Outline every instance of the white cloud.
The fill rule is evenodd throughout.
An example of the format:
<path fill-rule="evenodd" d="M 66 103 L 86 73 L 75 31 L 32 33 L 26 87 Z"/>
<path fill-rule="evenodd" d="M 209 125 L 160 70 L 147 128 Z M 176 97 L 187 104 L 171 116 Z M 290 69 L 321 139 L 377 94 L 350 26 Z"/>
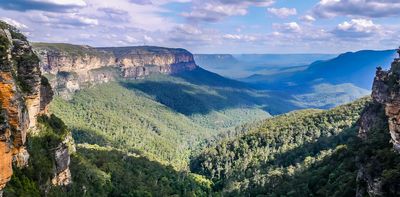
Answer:
<path fill-rule="evenodd" d="M 383 32 L 382 31 L 381 26 L 379 25 L 374 24 L 372 20 L 362 19 L 353 19 L 350 21 L 346 21 L 338 25 L 338 26 L 331 32 L 337 36 L 345 38 L 350 38 L 348 37 L 355 38 L 361 38 L 373 36 Z"/>
<path fill-rule="evenodd" d="M 223 38 L 230 40 L 245 41 L 255 41 L 258 39 L 254 36 L 247 35 L 235 34 L 227 34 L 223 35 Z"/>
<path fill-rule="evenodd" d="M 272 5 L 274 2 L 274 0 L 192 0 L 193 7 L 192 5 L 191 11 L 182 13 L 182 16 L 190 20 L 199 21 L 214 22 L 219 21 L 224 18 L 228 16 L 241 15 L 246 15 L 248 11 L 249 6 L 257 6 L 264 7 Z"/>
<path fill-rule="evenodd" d="M 316 21 L 316 19 L 311 15 L 305 15 L 301 17 L 301 20 L 307 23 L 311 23 Z"/>
<path fill-rule="evenodd" d="M 99 24 L 99 21 L 96 19 L 74 13 L 62 13 L 58 14 L 54 13 L 44 13 L 35 16 L 31 18 L 31 20 L 50 26 L 54 28 L 57 27 L 62 28 L 83 27 L 95 26 Z"/>
<path fill-rule="evenodd" d="M 205 3 L 207 4 L 196 6 L 195 6 L 191 12 L 186 12 L 182 13 L 182 16 L 192 20 L 213 22 L 218 21 L 224 17 L 228 16 L 239 15 L 247 15 L 247 8 L 240 5 L 232 4 L 225 4 Z"/>
<path fill-rule="evenodd" d="M 267 11 L 268 12 L 271 14 L 272 14 L 280 18 L 286 18 L 290 16 L 297 15 L 297 10 L 294 8 L 287 8 L 283 7 L 285 8 L 268 8 Z"/>
<path fill-rule="evenodd" d="M 273 24 L 273 29 L 274 29 L 281 33 L 300 33 L 302 30 L 300 26 L 297 22 L 288 22 L 290 23 L 276 24 L 278 23 Z"/>
<path fill-rule="evenodd" d="M 56 5 L 67 6 L 80 6 L 82 7 L 87 5 L 85 1 L 83 0 L 29 0 L 32 2 L 36 2 L 47 3 Z"/>
<path fill-rule="evenodd" d="M 374 17 L 381 17 L 400 16 L 400 1 L 396 0 L 320 0 L 320 2 L 313 8 L 313 12 L 316 16 L 325 18 L 329 17 L 342 16 L 351 16 Z"/>

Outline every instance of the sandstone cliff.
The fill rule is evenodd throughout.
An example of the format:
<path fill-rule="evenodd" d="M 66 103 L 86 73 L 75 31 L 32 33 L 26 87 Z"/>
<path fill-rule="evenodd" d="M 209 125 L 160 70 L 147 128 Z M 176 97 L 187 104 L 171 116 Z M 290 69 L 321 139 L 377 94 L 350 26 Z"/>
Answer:
<path fill-rule="evenodd" d="M 89 46 L 82 46 L 66 44 L 58 44 L 36 43 L 34 49 L 41 59 L 41 66 L 42 70 L 49 79 L 57 94 L 66 97 L 72 93 L 84 87 L 94 84 L 102 83 L 115 80 L 119 78 L 132 79 L 142 78 L 153 73 L 173 74 L 185 71 L 195 70 L 196 66 L 192 54 L 183 49 L 173 49 L 158 47 L 143 46 L 139 47 L 121 47 L 99 48 L 93 48 Z"/>
<path fill-rule="evenodd" d="M 49 84 L 46 79 L 42 77 L 39 65 L 39 60 L 33 51 L 26 38 L 18 30 L 11 26 L 0 21 L 0 122 L 0 193 L 10 179 L 13 173 L 12 167 L 13 163 L 17 167 L 22 168 L 28 165 L 29 155 L 25 145 L 28 135 L 34 135 L 34 133 L 40 132 L 37 126 L 37 120 L 38 116 L 45 114 L 49 103 L 52 99 L 53 93 Z M 58 173 L 53 176 L 58 176 Z"/>
<path fill-rule="evenodd" d="M 378 66 L 372 89 L 372 103 L 366 107 L 360 119 L 359 137 L 370 146 L 374 146 L 377 143 L 389 144 L 389 140 L 382 142 L 385 138 L 383 137 L 376 138 L 377 133 L 382 132 L 386 132 L 390 133 L 390 141 L 393 145 L 393 151 L 400 153 L 400 58 L 396 58 L 392 64 L 390 70 L 384 71 Z M 381 161 L 385 152 L 381 151 L 378 156 L 371 153 L 368 154 L 360 153 L 364 155 L 357 158 L 358 173 L 357 178 L 358 185 L 357 192 L 357 197 L 369 195 L 370 196 L 385 196 L 384 191 L 390 191 L 390 193 L 396 193 L 396 189 L 399 186 L 395 185 L 390 187 L 385 185 L 384 176 L 388 176 L 389 171 L 384 168 L 385 164 Z M 398 52 L 400 56 L 400 48 Z"/>
<path fill-rule="evenodd" d="M 394 150 L 400 152 L 400 58 L 396 58 L 393 62 L 389 71 L 384 71 L 379 67 L 377 70 L 373 85 L 372 92 L 372 97 L 374 102 L 383 105 L 386 115 L 388 119 L 389 126 L 389 130 L 391 137 L 391 141 L 393 145 Z M 400 56 L 400 48 L 398 52 Z"/>

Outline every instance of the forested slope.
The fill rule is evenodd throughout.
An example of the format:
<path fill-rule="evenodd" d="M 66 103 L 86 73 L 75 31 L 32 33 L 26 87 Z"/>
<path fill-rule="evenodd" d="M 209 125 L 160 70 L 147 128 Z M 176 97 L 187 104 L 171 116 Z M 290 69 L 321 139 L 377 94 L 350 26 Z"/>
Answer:
<path fill-rule="evenodd" d="M 265 120 L 258 126 L 249 129 L 248 132 L 236 138 L 223 141 L 218 144 L 207 149 L 191 161 L 191 168 L 193 172 L 202 174 L 214 181 L 215 185 L 214 190 L 231 196 L 265 194 L 272 196 L 286 195 L 293 196 L 321 195 L 326 196 L 335 195 L 337 191 L 337 196 L 345 196 L 356 192 L 355 184 L 357 173 L 357 168 L 355 160 L 359 146 L 365 146 L 367 151 L 374 148 L 366 145 L 370 142 L 361 143 L 357 136 L 358 130 L 356 124 L 365 106 L 371 102 L 366 97 L 353 103 L 341 106 L 328 111 L 312 110 L 298 111 Z M 380 133 L 378 137 L 387 138 L 388 133 Z M 387 143 L 387 141 L 380 141 L 380 144 Z M 384 126 L 379 129 L 384 130 Z"/>
<path fill-rule="evenodd" d="M 109 146 L 131 152 L 139 151 L 150 158 L 165 163 L 171 164 L 179 168 L 185 168 L 190 151 L 198 148 L 199 144 L 211 137 L 235 128 L 235 127 L 245 123 L 263 119 L 269 117 L 268 113 L 264 111 L 265 105 L 263 99 L 268 98 L 268 94 L 254 91 L 243 86 L 236 89 L 232 88 L 232 83 L 221 80 L 211 81 L 207 84 L 187 74 L 179 76 L 154 75 L 142 80 L 125 80 L 96 85 L 80 91 L 73 95 L 71 100 L 65 100 L 57 97 L 52 103 L 50 110 L 63 119 L 72 131 L 77 143 L 97 144 L 101 146 Z"/>

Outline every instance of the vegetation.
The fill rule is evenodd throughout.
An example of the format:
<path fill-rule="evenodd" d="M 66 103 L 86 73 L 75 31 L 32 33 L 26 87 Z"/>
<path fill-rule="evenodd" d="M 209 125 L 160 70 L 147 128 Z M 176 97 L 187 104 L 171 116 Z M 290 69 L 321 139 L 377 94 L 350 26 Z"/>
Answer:
<path fill-rule="evenodd" d="M 27 138 L 27 149 L 30 154 L 29 165 L 24 169 L 14 168 L 14 174 L 11 180 L 7 185 L 4 192 L 6 196 L 41 196 L 43 190 L 50 189 L 50 181 L 53 176 L 53 172 L 55 160 L 53 151 L 62 141 L 68 133 L 68 131 L 64 123 L 60 119 L 53 115 L 49 117 L 43 116 L 38 118 L 39 131 L 37 135 L 32 135 Z"/>
<path fill-rule="evenodd" d="M 79 145 L 76 153 L 72 155 L 71 165 L 71 171 L 73 183 L 67 187 L 64 188 L 51 185 L 50 180 L 53 178 L 55 165 L 54 150 L 66 136 L 69 132 L 63 122 L 53 115 L 49 117 L 45 116 L 39 117 L 39 131 L 37 135 L 33 135 L 28 138 L 27 146 L 30 156 L 28 167 L 21 169 L 15 168 L 13 178 L 8 184 L 4 191 L 4 195 L 8 197 L 18 196 L 28 196 L 32 197 L 39 196 L 128 196 L 136 197 L 149 196 L 157 196 L 160 194 L 165 194 L 165 196 L 207 196 L 211 191 L 212 183 L 208 180 L 201 176 L 187 173 L 175 171 L 172 166 L 165 166 L 155 161 L 151 161 L 140 155 L 132 153 L 128 154 L 122 151 L 109 147 L 101 147 L 97 145 L 91 145 L 85 144 Z"/>
<path fill-rule="evenodd" d="M 82 196 L 86 193 L 89 196 L 132 196 L 136 197 L 149 196 L 159 196 L 161 193 L 164 196 L 205 196 L 211 191 L 211 182 L 200 176 L 176 171 L 170 166 L 164 166 L 157 162 L 148 160 L 147 158 L 134 154 L 127 154 L 121 151 L 111 148 L 106 148 L 95 145 L 80 145 L 78 148 L 78 154 L 72 158 L 72 173 L 75 187 L 70 196 Z"/>
<path fill-rule="evenodd" d="M 368 100 L 364 98 L 354 103 L 336 108 L 328 111 L 306 110 L 294 112 L 263 121 L 259 126 L 252 128 L 246 133 L 234 139 L 223 140 L 218 144 L 207 149 L 191 161 L 191 168 L 193 172 L 201 174 L 213 180 L 215 184 L 214 190 L 234 196 L 245 193 L 254 195 L 259 194 L 276 194 L 276 189 L 287 180 L 291 180 L 295 174 L 302 174 L 315 164 L 336 157 L 347 148 L 347 144 L 355 140 L 357 131 L 354 125 Z M 308 194 L 317 192 L 312 190 L 304 190 Z M 344 172 L 349 171 L 348 166 L 344 166 Z M 324 166 L 328 169 L 336 166 Z M 315 180 L 324 178 L 317 176 Z M 357 167 L 353 165 L 353 171 Z M 355 178 L 350 176 L 349 180 Z M 292 193 L 296 195 L 300 193 Z"/>
<path fill-rule="evenodd" d="M 81 45 L 76 45 L 64 43 L 32 43 L 32 46 L 37 49 L 44 49 L 55 52 L 63 52 L 75 57 L 80 57 L 88 55 L 92 56 L 96 56 L 100 58 L 105 58 L 113 56 L 112 55 L 112 54 L 107 52 L 96 50 L 96 49 L 89 46 Z"/>
<path fill-rule="evenodd" d="M 172 164 L 179 169 L 186 168 L 190 151 L 196 149 L 201 142 L 220 133 L 231 130 L 243 123 L 268 117 L 268 114 L 254 105 L 255 95 L 252 101 L 249 101 L 252 93 L 230 89 L 225 87 L 216 87 L 194 84 L 177 77 L 159 75 L 143 80 L 114 82 L 98 85 L 83 90 L 75 94 L 69 102 L 58 97 L 53 101 L 50 110 L 63 119 L 73 132 L 74 137 L 78 143 L 84 143 L 97 144 L 101 146 L 109 146 L 130 152 L 139 151 L 153 160 L 165 163 Z"/>
<path fill-rule="evenodd" d="M 9 48 L 10 44 L 8 38 L 4 36 L 0 36 L 0 64 L 3 65 L 4 65 L 4 68 L 8 63 L 8 51 L 7 51 Z"/>
<path fill-rule="evenodd" d="M 12 38 L 17 39 L 19 39 L 23 41 L 27 41 L 26 35 L 25 37 L 16 27 L 15 29 L 15 27 L 8 24 L 0 20 L 0 29 L 7 29 L 9 30 L 12 37 Z"/>

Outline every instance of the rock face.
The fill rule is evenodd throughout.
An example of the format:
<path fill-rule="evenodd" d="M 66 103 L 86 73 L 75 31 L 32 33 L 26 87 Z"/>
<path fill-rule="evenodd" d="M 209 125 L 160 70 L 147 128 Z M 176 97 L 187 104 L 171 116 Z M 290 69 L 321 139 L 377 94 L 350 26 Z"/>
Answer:
<path fill-rule="evenodd" d="M 372 92 L 372 97 L 374 102 L 378 103 L 384 106 L 386 115 L 388 119 L 389 127 L 389 131 L 391 135 L 391 141 L 395 150 L 400 152 L 400 58 L 396 58 L 392 64 L 390 71 L 384 71 L 380 68 L 377 69 L 376 76 L 374 80 Z M 398 52 L 400 56 L 400 48 Z"/>
<path fill-rule="evenodd" d="M 391 141 L 394 151 L 400 154 L 400 58 L 396 58 L 393 62 L 389 71 L 385 71 L 378 67 L 374 81 L 372 91 L 372 98 L 373 102 L 368 106 L 365 109 L 360 119 L 359 137 L 365 141 L 369 138 L 369 133 L 378 128 L 383 128 L 382 123 L 387 122 L 388 126 L 388 132 L 390 132 Z M 357 197 L 366 196 L 383 196 L 383 183 L 382 178 L 377 171 L 382 171 L 380 163 L 374 158 L 369 158 L 369 161 L 361 161 L 357 163 L 358 169 L 357 181 L 358 185 L 357 192 Z M 375 169 L 376 171 L 366 170 L 367 167 Z M 400 56 L 400 48 L 398 52 Z"/>
<path fill-rule="evenodd" d="M 68 135 L 64 140 L 56 149 L 55 152 L 56 169 L 54 178 L 52 180 L 52 184 L 58 186 L 64 186 L 68 185 L 72 182 L 71 177 L 71 173 L 69 168 L 70 164 L 70 154 L 76 152 L 76 151 L 72 135 Z"/>
<path fill-rule="evenodd" d="M 94 48 L 87 46 L 82 46 L 66 44 L 54 44 L 38 43 L 34 45 L 34 49 L 41 59 L 41 68 L 48 78 L 52 86 L 60 96 L 67 97 L 72 93 L 84 87 L 94 84 L 102 83 L 115 80 L 119 78 L 133 79 L 142 78 L 153 73 L 172 74 L 187 71 L 194 70 L 197 66 L 191 53 L 183 49 L 173 49 L 158 47 L 143 46 L 141 47 L 123 47 L 101 48 Z"/>
<path fill-rule="evenodd" d="M 39 59 L 33 51 L 29 43 L 23 35 L 18 30 L 11 26 L 0 21 L 0 116 L 0 193 L 10 179 L 13 173 L 12 168 L 13 162 L 16 167 L 21 168 L 27 166 L 29 158 L 29 154 L 25 146 L 27 134 L 37 132 L 37 117 L 47 112 L 47 106 L 52 99 L 53 93 L 50 85 L 45 78 L 42 77 L 39 65 Z"/>
<path fill-rule="evenodd" d="M 0 191 L 10 179 L 12 174 L 12 161 L 16 160 L 17 166 L 21 167 L 26 164 L 29 157 L 24 147 L 28 131 L 35 129 L 37 115 L 40 113 L 40 88 L 46 89 L 51 87 L 41 87 L 41 75 L 39 67 L 39 62 L 36 56 L 24 36 L 20 34 L 13 28 L 4 23 L 0 23 L 0 56 L 1 60 L 0 65 L 0 102 L 1 106 L 0 129 Z M 49 103 L 42 103 L 45 105 Z"/>

